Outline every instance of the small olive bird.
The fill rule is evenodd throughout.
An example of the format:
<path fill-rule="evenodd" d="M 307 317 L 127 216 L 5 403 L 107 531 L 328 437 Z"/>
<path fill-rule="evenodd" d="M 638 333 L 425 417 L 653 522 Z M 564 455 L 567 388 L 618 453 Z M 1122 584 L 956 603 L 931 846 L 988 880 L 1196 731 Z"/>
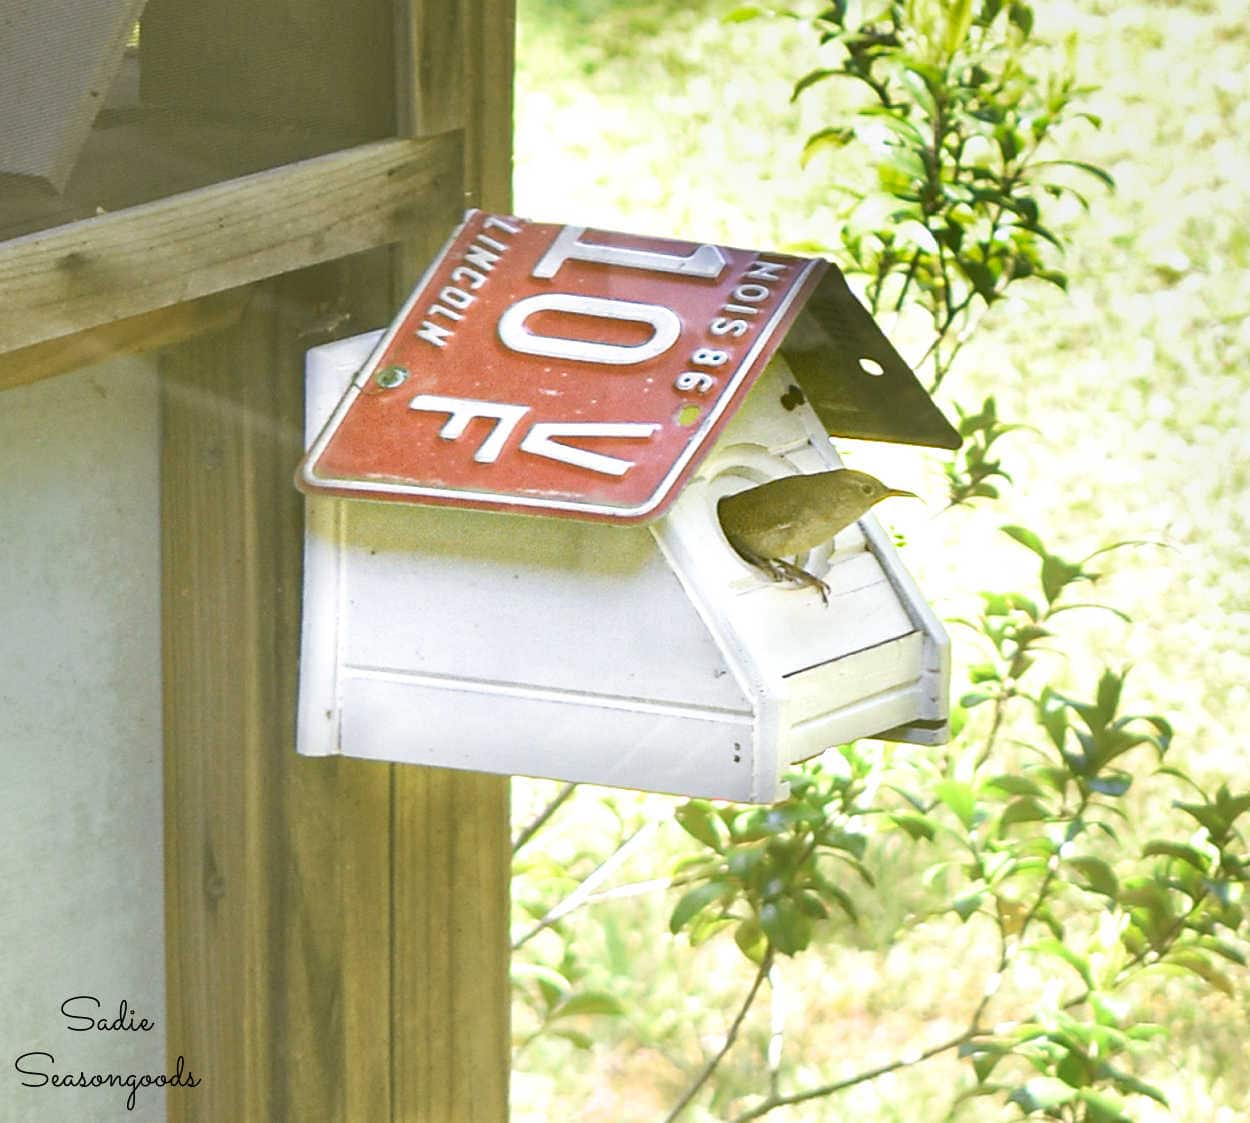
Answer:
<path fill-rule="evenodd" d="M 782 477 L 720 499 L 716 510 L 727 540 L 743 560 L 765 572 L 775 581 L 790 580 L 818 589 L 823 603 L 828 604 L 828 584 L 787 559 L 801 554 L 829 540 L 863 516 L 876 503 L 888 497 L 918 497 L 913 492 L 889 488 L 870 474 L 851 469 L 837 469 L 823 472 Z"/>

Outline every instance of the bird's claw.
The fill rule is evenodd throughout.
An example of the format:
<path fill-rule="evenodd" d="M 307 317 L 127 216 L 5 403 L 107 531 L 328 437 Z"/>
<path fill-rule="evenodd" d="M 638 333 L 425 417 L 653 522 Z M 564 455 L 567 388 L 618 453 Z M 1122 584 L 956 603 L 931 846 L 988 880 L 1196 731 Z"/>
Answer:
<path fill-rule="evenodd" d="M 792 581 L 807 587 L 815 588 L 819 594 L 823 605 L 828 606 L 829 587 L 824 581 L 795 564 L 780 558 L 765 557 L 752 551 L 740 542 L 730 538 L 730 543 L 743 560 L 763 572 L 775 582 Z"/>
<path fill-rule="evenodd" d="M 829 587 L 826 582 L 798 566 L 783 559 L 769 559 L 783 577 L 777 579 L 788 579 L 807 587 L 815 588 L 819 594 L 823 605 L 828 606 Z"/>

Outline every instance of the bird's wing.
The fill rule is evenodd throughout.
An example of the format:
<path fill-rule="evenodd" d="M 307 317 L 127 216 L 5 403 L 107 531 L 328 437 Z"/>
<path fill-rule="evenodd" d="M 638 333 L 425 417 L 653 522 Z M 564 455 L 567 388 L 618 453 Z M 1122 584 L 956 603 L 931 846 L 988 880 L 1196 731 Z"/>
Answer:
<path fill-rule="evenodd" d="M 731 541 L 736 538 L 753 552 L 767 558 L 785 557 L 807 550 L 832 536 L 835 529 L 824 530 L 828 519 L 824 517 L 817 497 L 813 495 L 812 477 L 798 475 L 777 479 L 721 499 L 719 509 L 722 525 Z"/>

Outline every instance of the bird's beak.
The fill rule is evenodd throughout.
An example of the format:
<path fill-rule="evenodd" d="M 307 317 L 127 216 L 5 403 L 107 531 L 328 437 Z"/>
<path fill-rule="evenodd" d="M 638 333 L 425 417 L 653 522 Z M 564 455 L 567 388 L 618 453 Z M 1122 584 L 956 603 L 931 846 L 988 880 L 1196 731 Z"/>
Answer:
<path fill-rule="evenodd" d="M 923 502 L 920 496 L 913 492 L 907 490 L 895 489 L 888 489 L 883 497 L 905 497 L 914 498 Z"/>

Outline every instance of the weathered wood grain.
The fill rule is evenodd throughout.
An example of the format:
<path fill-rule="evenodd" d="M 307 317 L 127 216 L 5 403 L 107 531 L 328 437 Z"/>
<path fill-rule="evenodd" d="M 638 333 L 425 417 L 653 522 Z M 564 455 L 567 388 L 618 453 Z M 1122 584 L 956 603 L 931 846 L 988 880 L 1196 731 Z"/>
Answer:
<path fill-rule="evenodd" d="M 301 504 L 290 477 L 299 454 L 303 348 L 325 339 L 306 334 L 326 313 L 350 315 L 340 334 L 382 325 L 470 202 L 507 209 L 510 183 L 512 1 L 412 0 L 400 4 L 400 52 L 428 60 L 420 98 L 390 67 L 355 49 L 345 81 L 351 103 L 370 103 L 370 84 L 384 82 L 394 119 L 425 122 L 409 136 L 277 171 L 247 209 L 218 196 L 217 230 L 195 223 L 204 240 L 182 250 L 196 277 L 228 273 L 235 284 L 390 241 L 402 248 L 255 284 L 239 323 L 171 350 L 164 360 L 164 543 L 168 1028 L 171 1060 L 181 1052 L 213 1076 L 201 1089 L 167 1099 L 171 1120 L 324 1120 L 330 1123 L 502 1123 L 506 1118 L 509 1056 L 508 907 L 509 851 L 506 778 L 294 755 L 293 734 L 299 619 Z M 169 68 L 149 72 L 180 108 L 211 103 L 224 82 L 204 66 L 192 71 L 190 92 L 175 88 L 198 15 L 172 10 L 184 0 L 151 0 L 179 23 L 154 34 Z M 277 5 L 251 27 L 284 58 L 283 21 L 304 19 L 293 5 Z M 252 93 L 269 89 L 265 55 L 241 44 L 236 76 Z M 163 254 L 156 275 L 165 292 L 177 285 L 174 266 Z M 79 305 L 112 315 L 103 284 Z M 255 277 L 245 277 L 231 250 L 246 240 Z M 331 111 L 317 94 L 305 119 L 320 127 Z M 281 94 L 274 112 L 299 114 L 298 99 Z M 212 0 L 217 16 L 240 7 L 241 0 Z M 489 157 L 466 155 L 488 137 L 496 147 Z M 0 300 L 8 275 L 0 246 Z M 370 3 L 369 27 L 384 5 Z M 369 153 L 368 167 L 345 166 Z M 339 16 L 355 6 L 338 0 Z"/>
<path fill-rule="evenodd" d="M 68 224 L 367 143 L 378 138 L 366 135 L 367 130 L 326 129 L 318 126 L 273 125 L 254 120 L 229 121 L 143 106 L 119 111 L 112 119 L 105 112 L 91 131 L 64 189 L 58 195 L 29 179 L 0 176 L 0 241 Z"/>
<path fill-rule="evenodd" d="M 165 765 L 168 1043 L 205 1081 L 199 1089 L 170 1092 L 167 1107 L 172 1120 L 390 1120 L 392 1067 L 392 768 L 354 761 L 300 759 L 292 748 L 301 586 L 302 501 L 291 485 L 291 469 L 301 449 L 302 382 L 300 333 L 310 311 L 350 287 L 359 312 L 369 275 L 337 266 L 258 285 L 239 324 L 167 351 L 162 357 L 162 587 Z"/>
<path fill-rule="evenodd" d="M 462 143 L 460 133 L 429 138 L 382 141 L 241 178 L 0 245 L 0 352 L 21 348 L 402 239 L 421 226 L 428 211 L 459 184 Z"/>
<path fill-rule="evenodd" d="M 0 354 L 0 391 L 69 372 L 123 354 L 136 354 L 153 351 L 201 333 L 221 328 L 238 318 L 246 300 L 248 289 L 233 290 L 121 320 L 109 322 L 83 332 Z"/>
<path fill-rule="evenodd" d="M 396 765 L 393 890 L 395 961 L 413 968 L 395 971 L 394 1044 L 399 1060 L 394 1071 L 395 1120 L 418 1123 L 505 1123 L 508 1113 L 510 1011 L 508 909 L 510 868 L 509 779 L 499 776 Z M 464 129 L 462 192 L 455 204 L 509 209 L 511 197 L 512 99 L 514 0 L 415 0 L 400 7 L 397 118 L 404 134 L 418 136 L 445 128 Z M 396 248 L 394 300 L 398 307 L 451 230 L 433 223 Z M 485 161 L 475 153 L 488 141 L 497 148 Z"/>
<path fill-rule="evenodd" d="M 465 72 L 467 117 L 465 125 L 468 142 L 465 147 L 465 179 L 478 205 L 485 209 L 506 212 L 512 207 L 513 112 L 516 17 L 516 0 L 494 0 L 485 4 L 462 0 L 465 7 Z"/>
<path fill-rule="evenodd" d="M 416 0 L 412 3 L 397 5 L 395 30 L 397 90 L 397 127 L 404 136 L 428 136 L 465 127 L 468 103 L 471 93 L 466 84 L 468 41 L 466 37 L 466 20 L 473 18 L 470 10 L 483 5 L 464 0 Z"/>
<path fill-rule="evenodd" d="M 509 1030 L 508 917 L 510 862 L 507 777 L 399 765 L 395 767 L 393 928 L 394 982 L 394 1119 L 428 1123 L 504 1123 L 508 1115 Z"/>

